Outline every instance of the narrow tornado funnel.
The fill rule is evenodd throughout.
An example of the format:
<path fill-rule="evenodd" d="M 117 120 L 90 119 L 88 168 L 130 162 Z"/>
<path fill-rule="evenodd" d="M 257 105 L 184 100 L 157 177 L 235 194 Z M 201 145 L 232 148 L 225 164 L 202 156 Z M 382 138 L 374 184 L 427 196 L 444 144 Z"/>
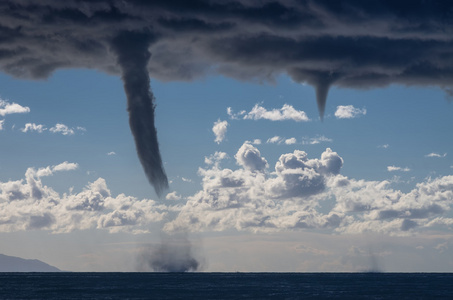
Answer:
<path fill-rule="evenodd" d="M 148 179 L 160 198 L 164 190 L 168 188 L 168 180 L 164 170 L 160 153 L 155 125 L 154 110 L 155 112 L 154 97 L 150 89 L 150 81 L 147 69 L 147 64 L 151 55 L 148 48 L 153 38 L 151 34 L 147 32 L 123 32 L 115 37 L 112 41 L 112 50 L 117 54 L 117 60 L 122 72 L 122 77 L 127 98 L 127 109 L 129 113 L 129 122 L 131 131 L 134 137 L 138 156 Z"/>
<path fill-rule="evenodd" d="M 316 98 L 319 114 L 321 121 L 323 121 L 326 106 L 326 102 L 329 89 L 332 84 L 340 77 L 339 73 L 332 71 L 323 71 L 308 69 L 294 68 L 289 71 L 289 75 L 297 82 L 307 82 L 315 88 Z"/>
<path fill-rule="evenodd" d="M 316 83 L 316 97 L 318 109 L 321 121 L 322 121 L 324 116 L 326 104 L 327 97 L 330 85 L 330 84 L 323 82 L 320 82 Z"/>

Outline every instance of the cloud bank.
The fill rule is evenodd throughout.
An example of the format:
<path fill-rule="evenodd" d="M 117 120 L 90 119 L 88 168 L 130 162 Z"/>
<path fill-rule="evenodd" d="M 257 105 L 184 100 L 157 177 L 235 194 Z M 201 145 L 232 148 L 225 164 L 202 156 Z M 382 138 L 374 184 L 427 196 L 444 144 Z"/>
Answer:
<path fill-rule="evenodd" d="M 273 170 L 269 170 L 268 162 L 252 144 L 246 142 L 238 151 L 235 157 L 239 169 L 221 168 L 221 162 L 228 158 L 227 154 L 209 156 L 207 168 L 200 168 L 199 173 L 202 178 L 202 189 L 188 199 L 176 219 L 166 223 L 164 229 L 171 232 L 178 231 L 222 231 L 231 229 L 266 232 L 315 229 L 343 233 L 354 233 L 371 232 L 395 235 L 404 235 L 427 228 L 453 225 L 453 219 L 447 216 L 453 204 L 453 176 L 446 176 L 427 180 L 416 185 L 414 189 L 406 193 L 391 188 L 391 181 L 370 181 L 348 178 L 339 174 L 344 162 L 340 155 L 327 147 L 320 158 L 309 158 L 306 152 L 299 150 L 281 155 Z"/>
<path fill-rule="evenodd" d="M 162 220 L 172 208 L 161 206 L 154 201 L 145 199 L 141 200 L 121 194 L 113 198 L 104 179 L 100 178 L 90 183 L 79 193 L 68 192 L 62 195 L 46 185 L 42 181 L 44 177 L 54 175 L 58 172 L 70 171 L 78 169 L 77 163 L 64 162 L 57 165 L 37 169 L 33 168 L 28 168 L 25 173 L 25 178 L 13 181 L 0 182 L 0 231 L 5 232 L 28 230 L 46 230 L 54 232 L 69 232 L 74 230 L 105 229 L 111 232 L 125 231 L 131 233 L 148 231 L 148 225 Z"/>
<path fill-rule="evenodd" d="M 45 177 L 78 169 L 78 164 L 67 162 L 41 168 L 27 168 L 23 179 L 0 182 L 0 232 L 8 232 L 28 230 L 43 230 L 60 233 L 78 230 L 99 229 L 114 232 L 146 233 L 153 224 L 161 224 L 168 233 L 182 233 L 232 230 L 258 232 L 273 232 L 307 230 L 320 230 L 331 233 L 356 233 L 371 232 L 392 235 L 406 235 L 427 230 L 453 227 L 451 209 L 453 205 L 453 175 L 430 178 L 416 184 L 413 189 L 405 192 L 392 188 L 392 181 L 373 181 L 349 178 L 340 173 L 345 162 L 338 153 L 327 147 L 318 158 L 310 158 L 306 151 L 298 150 L 282 154 L 272 167 L 268 161 L 254 145 L 246 141 L 232 158 L 224 152 L 217 152 L 205 159 L 206 166 L 199 169 L 202 184 L 200 190 L 187 198 L 175 192 L 169 193 L 166 198 L 172 201 L 165 205 L 150 199 L 138 199 L 124 194 L 112 195 L 106 181 L 101 178 L 89 183 L 80 192 L 59 193 L 44 183 Z M 184 262 L 188 262 L 186 270 L 194 270 L 198 267 L 193 262 L 190 247 L 183 239 L 182 244 L 176 243 Z M 234 158 L 237 168 L 222 168 L 222 161 Z M 155 265 L 155 258 L 148 257 L 149 268 L 156 269 L 167 267 Z M 154 250 L 159 253 L 165 250 L 166 240 Z"/>

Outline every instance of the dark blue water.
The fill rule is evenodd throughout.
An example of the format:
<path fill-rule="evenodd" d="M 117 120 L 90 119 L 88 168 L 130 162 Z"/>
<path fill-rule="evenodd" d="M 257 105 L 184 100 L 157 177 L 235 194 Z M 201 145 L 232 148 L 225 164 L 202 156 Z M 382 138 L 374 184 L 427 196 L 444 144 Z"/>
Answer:
<path fill-rule="evenodd" d="M 0 299 L 453 299 L 453 273 L 0 273 Z"/>

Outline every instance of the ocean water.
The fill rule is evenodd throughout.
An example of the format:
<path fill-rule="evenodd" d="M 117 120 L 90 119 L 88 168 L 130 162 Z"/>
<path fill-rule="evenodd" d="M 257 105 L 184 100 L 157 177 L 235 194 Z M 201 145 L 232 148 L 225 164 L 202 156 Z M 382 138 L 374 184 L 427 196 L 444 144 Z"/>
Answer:
<path fill-rule="evenodd" d="M 453 299 L 453 273 L 0 273 L 0 299 Z"/>

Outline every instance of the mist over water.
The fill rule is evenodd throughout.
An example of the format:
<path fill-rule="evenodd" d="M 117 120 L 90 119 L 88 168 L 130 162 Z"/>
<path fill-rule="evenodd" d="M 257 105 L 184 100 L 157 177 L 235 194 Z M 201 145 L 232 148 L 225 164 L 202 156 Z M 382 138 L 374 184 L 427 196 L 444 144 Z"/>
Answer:
<path fill-rule="evenodd" d="M 199 247 L 194 247 L 186 235 L 177 235 L 173 236 L 166 236 L 161 238 L 161 242 L 153 245 L 141 252 L 138 259 L 139 266 L 138 267 L 139 271 L 170 272 L 188 272 L 199 271 L 202 265 L 199 256 L 199 251 L 196 251 Z"/>

